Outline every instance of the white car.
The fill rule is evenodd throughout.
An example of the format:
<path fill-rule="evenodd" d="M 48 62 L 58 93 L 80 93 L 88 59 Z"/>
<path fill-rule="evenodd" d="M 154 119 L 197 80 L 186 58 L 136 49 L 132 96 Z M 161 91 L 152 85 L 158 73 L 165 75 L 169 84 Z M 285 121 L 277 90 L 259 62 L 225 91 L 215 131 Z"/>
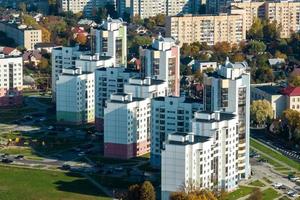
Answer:
<path fill-rule="evenodd" d="M 279 188 L 283 186 L 283 184 L 281 183 L 275 183 L 271 185 L 274 185 L 272 186 L 278 189 Z"/>
<path fill-rule="evenodd" d="M 299 177 L 291 177 L 290 180 L 294 182 L 299 180 Z"/>

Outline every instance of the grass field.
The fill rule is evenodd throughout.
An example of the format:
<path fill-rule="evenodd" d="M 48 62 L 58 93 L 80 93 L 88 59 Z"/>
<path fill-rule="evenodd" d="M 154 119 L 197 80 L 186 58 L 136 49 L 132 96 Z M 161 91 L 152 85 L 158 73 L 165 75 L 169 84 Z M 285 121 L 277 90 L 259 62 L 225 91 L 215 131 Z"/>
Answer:
<path fill-rule="evenodd" d="M 0 122 L 3 123 L 11 122 L 11 121 L 23 118 L 25 116 L 29 114 L 27 113 L 35 112 L 36 110 L 32 108 L 24 107 L 18 107 L 16 108 L 1 108 L 0 111 Z"/>
<path fill-rule="evenodd" d="M 281 154 L 281 153 L 270 148 L 261 144 L 255 140 L 251 138 L 251 140 L 250 142 L 252 147 L 253 147 L 265 153 L 270 156 L 276 160 L 280 161 L 297 170 L 300 171 L 300 164 L 297 162 Z"/>
<path fill-rule="evenodd" d="M 275 190 L 273 188 L 269 188 L 263 191 L 262 192 L 263 196 L 263 200 L 271 200 L 275 199 L 280 196 L 280 193 L 279 193 Z"/>
<path fill-rule="evenodd" d="M 0 166 L 0 200 L 69 200 L 105 200 L 110 199 L 104 195 L 100 190 L 93 185 L 86 179 L 76 174 L 48 171 L 18 168 L 14 167 L 8 167 Z"/>
<path fill-rule="evenodd" d="M 240 186 L 239 189 L 238 189 L 233 192 L 229 193 L 226 199 L 229 200 L 236 200 L 240 198 L 250 194 L 255 189 L 252 187 Z"/>
<path fill-rule="evenodd" d="M 248 185 L 250 185 L 259 187 L 263 187 L 266 185 L 264 183 L 259 180 L 256 180 L 252 182 Z"/>

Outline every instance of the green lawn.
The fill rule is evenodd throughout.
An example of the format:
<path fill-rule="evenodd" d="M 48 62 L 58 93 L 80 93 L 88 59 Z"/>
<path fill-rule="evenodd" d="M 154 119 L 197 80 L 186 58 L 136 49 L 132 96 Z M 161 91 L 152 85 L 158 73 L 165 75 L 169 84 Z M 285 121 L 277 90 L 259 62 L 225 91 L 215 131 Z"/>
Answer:
<path fill-rule="evenodd" d="M 25 147 L 6 147 L 8 148 L 3 148 L 1 149 L 0 147 L 0 153 L 5 153 L 13 155 L 22 155 L 29 159 L 36 160 L 43 160 L 43 158 L 37 155 L 32 149 L 33 148 Z"/>
<path fill-rule="evenodd" d="M 238 189 L 233 192 L 229 193 L 226 199 L 229 200 L 235 200 L 250 194 L 255 189 L 252 187 L 240 186 L 239 189 Z"/>
<path fill-rule="evenodd" d="M 0 111 L 0 121 L 1 123 L 5 123 L 20 119 L 29 114 L 36 111 L 37 110 L 33 108 L 23 107 L 19 107 L 15 108 L 16 107 L 12 108 L 1 108 Z"/>
<path fill-rule="evenodd" d="M 263 177 L 263 180 L 268 183 L 271 184 L 273 183 L 271 180 L 266 177 Z"/>
<path fill-rule="evenodd" d="M 98 200 L 110 199 L 104 195 L 100 190 L 93 185 L 86 179 L 82 177 L 77 174 L 57 172 L 49 171 L 18 168 L 14 167 L 0 166 L 0 200 L 69 200 L 87 200 L 100 199 Z"/>
<path fill-rule="evenodd" d="M 279 193 L 275 190 L 273 188 L 269 188 L 263 191 L 262 192 L 263 196 L 263 200 L 272 200 L 280 196 L 280 193 Z"/>
<path fill-rule="evenodd" d="M 248 185 L 250 185 L 259 187 L 263 187 L 266 185 L 264 183 L 259 180 L 256 180 L 252 182 Z"/>
<path fill-rule="evenodd" d="M 286 196 L 284 196 L 279 199 L 280 200 L 292 200 Z"/>
<path fill-rule="evenodd" d="M 279 152 L 272 149 L 266 146 L 261 144 L 256 140 L 251 138 L 251 140 L 250 142 L 252 147 L 253 147 L 267 154 L 273 158 L 286 164 L 293 168 L 298 170 L 299 172 L 300 170 L 300 163 L 293 160 L 283 155 Z"/>

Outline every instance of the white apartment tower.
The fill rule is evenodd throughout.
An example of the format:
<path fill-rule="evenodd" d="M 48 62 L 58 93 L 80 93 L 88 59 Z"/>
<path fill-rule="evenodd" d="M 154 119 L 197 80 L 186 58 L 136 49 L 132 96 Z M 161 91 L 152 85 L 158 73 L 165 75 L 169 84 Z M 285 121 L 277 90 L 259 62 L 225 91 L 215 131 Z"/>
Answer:
<path fill-rule="evenodd" d="M 144 154 L 150 152 L 151 126 L 151 98 L 158 96 L 164 96 L 168 95 L 168 88 L 166 82 L 158 80 L 152 80 L 149 78 L 144 79 L 130 79 L 128 83 L 124 85 L 124 93 L 116 93 L 112 94 L 110 100 L 107 100 L 104 110 L 104 155 L 108 157 L 117 157 L 126 159 Z"/>
<path fill-rule="evenodd" d="M 55 100 L 56 96 L 56 82 L 61 74 L 64 68 L 75 68 L 75 61 L 80 58 L 80 56 L 84 54 L 89 53 L 89 51 L 86 51 L 79 48 L 79 46 L 74 46 L 76 47 L 59 47 L 53 48 L 52 53 L 51 60 L 52 58 L 52 92 L 53 100 Z"/>
<path fill-rule="evenodd" d="M 114 66 L 127 66 L 127 27 L 125 22 L 121 19 L 113 19 L 109 17 L 100 25 L 91 29 L 92 51 L 100 54 L 100 56 L 106 56 L 114 58 Z"/>
<path fill-rule="evenodd" d="M 233 64 L 227 59 L 224 65 L 219 67 L 219 69 L 215 72 L 204 75 L 204 110 L 211 111 L 222 110 L 220 111 L 226 112 L 233 113 L 237 115 L 239 122 L 238 129 L 239 137 L 238 141 L 239 141 L 238 159 L 239 159 L 238 167 L 239 171 L 239 178 L 248 178 L 251 172 L 250 168 L 249 157 L 250 123 L 250 73 L 247 66 L 247 63 L 237 63 Z"/>
<path fill-rule="evenodd" d="M 80 124 L 90 123 L 94 123 L 94 115 L 95 111 L 94 106 L 94 73 L 88 72 L 82 72 L 80 68 L 71 68 L 67 69 L 63 69 L 62 75 L 59 76 L 59 80 L 57 82 L 57 94 L 56 105 L 57 121 L 61 123 Z"/>
<path fill-rule="evenodd" d="M 159 35 L 158 38 L 154 39 L 152 45 L 146 48 L 140 48 L 140 54 L 142 62 L 142 69 L 145 77 L 151 77 L 155 79 L 163 80 L 167 82 L 172 95 L 175 96 L 180 96 L 180 52 L 179 47 L 176 42 L 173 38 L 165 38 Z"/>
<path fill-rule="evenodd" d="M 116 93 L 123 93 L 124 91 L 124 84 L 129 82 L 129 79 L 135 77 L 139 77 L 139 73 L 136 71 L 130 70 L 124 67 L 101 67 L 103 68 L 98 68 L 95 72 L 95 122 L 96 128 L 99 132 L 103 132 L 104 122 L 104 108 L 106 104 L 106 102 L 110 97 L 111 94 Z"/>
<path fill-rule="evenodd" d="M 12 106 L 16 106 L 22 104 L 22 99 L 23 79 L 23 60 L 22 56 L 7 56 L 3 54 L 0 54 L 0 107 Z"/>
<path fill-rule="evenodd" d="M 203 110 L 203 104 L 201 104 L 197 101 L 193 99 L 183 97 L 167 96 L 165 97 L 157 97 L 152 99 L 151 108 L 151 153 L 150 162 L 153 167 L 160 167 L 161 163 L 161 152 L 164 147 L 163 143 L 167 140 L 169 133 L 180 132 L 192 132 L 192 126 L 191 122 L 193 118 L 195 111 Z"/>
<path fill-rule="evenodd" d="M 227 191 L 231 191 L 235 189 L 239 180 L 238 171 L 238 157 L 236 156 L 238 152 L 238 134 L 237 130 L 238 122 L 236 115 L 228 113 L 212 112 L 196 112 L 192 124 L 193 125 L 192 132 L 175 132 L 168 135 L 168 139 L 165 143 L 165 148 L 162 152 L 162 167 L 161 171 L 162 175 L 162 200 L 168 200 L 171 192 L 176 192 L 184 187 L 188 187 L 191 185 L 197 189 L 223 189 Z"/>

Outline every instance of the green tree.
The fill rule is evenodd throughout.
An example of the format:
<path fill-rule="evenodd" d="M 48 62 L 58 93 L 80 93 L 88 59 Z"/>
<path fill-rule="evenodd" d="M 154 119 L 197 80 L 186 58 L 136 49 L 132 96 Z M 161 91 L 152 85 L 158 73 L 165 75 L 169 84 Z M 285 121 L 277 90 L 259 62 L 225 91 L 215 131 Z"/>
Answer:
<path fill-rule="evenodd" d="M 22 12 L 26 12 L 27 8 L 26 4 L 24 2 L 20 2 L 22 3 L 19 3 L 18 7 Z"/>
<path fill-rule="evenodd" d="M 300 85 L 300 76 L 295 75 L 291 75 L 288 80 L 289 84 L 295 87 L 299 87 Z"/>
<path fill-rule="evenodd" d="M 155 192 L 153 185 L 148 181 L 146 181 L 141 185 L 140 190 L 140 198 L 138 199 L 143 200 L 155 200 L 156 197 Z"/>
<path fill-rule="evenodd" d="M 254 54 L 263 53 L 266 49 L 266 44 L 265 46 L 264 42 L 259 42 L 261 41 L 252 40 L 254 41 L 250 41 L 248 45 L 248 51 L 250 54 Z"/>
<path fill-rule="evenodd" d="M 263 39 L 263 26 L 262 22 L 259 18 L 255 18 L 252 25 L 250 29 L 247 33 L 247 37 L 250 39 L 256 40 L 260 40 Z"/>
<path fill-rule="evenodd" d="M 270 119 L 273 118 L 273 110 L 271 104 L 266 100 L 255 100 L 257 101 L 253 101 L 250 108 L 250 112 L 251 118 L 256 124 L 261 125 L 265 124 L 269 118 Z"/>
<path fill-rule="evenodd" d="M 251 194 L 247 199 L 248 200 L 262 200 L 263 198 L 263 196 L 261 190 L 259 188 L 255 188 Z"/>
<path fill-rule="evenodd" d="M 279 40 L 280 38 L 280 33 L 281 29 L 279 25 L 278 26 L 276 21 L 271 22 L 271 23 L 268 21 L 266 21 L 264 26 L 263 29 L 264 40 L 269 42 Z"/>
<path fill-rule="evenodd" d="M 287 126 L 289 131 L 289 135 L 288 139 L 291 140 L 293 137 L 295 133 L 299 134 L 300 122 L 300 112 L 290 109 L 288 109 L 283 112 L 283 120 L 284 122 Z"/>

